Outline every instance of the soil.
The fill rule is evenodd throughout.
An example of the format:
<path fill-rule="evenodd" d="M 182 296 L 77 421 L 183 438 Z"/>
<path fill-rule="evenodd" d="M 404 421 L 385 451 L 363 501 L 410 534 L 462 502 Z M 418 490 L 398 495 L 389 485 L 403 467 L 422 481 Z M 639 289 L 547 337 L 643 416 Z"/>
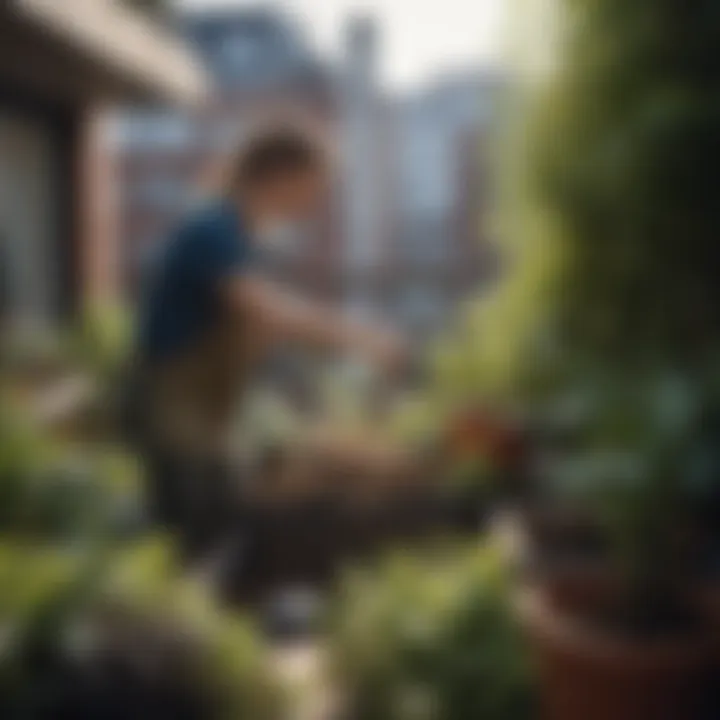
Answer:
<path fill-rule="evenodd" d="M 617 605 L 588 619 L 597 627 L 619 637 L 634 641 L 643 641 L 674 640 L 702 634 L 705 629 L 698 616 L 681 602 L 673 603 L 647 602 L 642 605 Z"/>

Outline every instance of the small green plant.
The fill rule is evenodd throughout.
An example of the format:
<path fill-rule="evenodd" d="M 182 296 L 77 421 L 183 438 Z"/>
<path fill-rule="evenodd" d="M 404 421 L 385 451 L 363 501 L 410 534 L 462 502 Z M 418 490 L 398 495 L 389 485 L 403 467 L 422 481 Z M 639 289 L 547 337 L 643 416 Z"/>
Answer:
<path fill-rule="evenodd" d="M 507 568 L 493 549 L 472 550 L 423 557 L 400 554 L 389 558 L 378 568 L 349 575 L 334 617 L 331 660 L 341 688 L 346 692 L 351 717 L 357 720 L 469 720 L 476 717 L 491 720 L 520 720 L 531 717 L 531 684 L 524 649 L 516 628 L 509 600 L 509 578 Z"/>
<path fill-rule="evenodd" d="M 209 590 L 200 582 L 182 575 L 174 550 L 161 538 L 142 541 L 116 555 L 112 568 L 106 575 L 98 605 L 109 613 L 106 617 L 119 621 L 120 639 L 129 625 L 142 634 L 144 628 L 166 639 L 181 641 L 172 646 L 175 657 L 166 656 L 170 670 L 179 662 L 205 701 L 207 717 L 232 720 L 247 718 L 254 720 L 278 720 L 286 709 L 286 696 L 283 688 L 273 672 L 269 653 L 252 623 L 235 612 L 222 608 Z M 142 654 L 148 651 L 147 643 L 141 641 L 135 651 Z"/>
<path fill-rule="evenodd" d="M 29 417 L 14 403 L 0 405 L 0 535 L 10 534 L 61 543 L 85 539 L 94 541 L 114 536 L 139 518 L 141 502 L 139 471 L 132 458 L 118 451 L 103 447 L 67 447 L 47 437 Z"/>
<path fill-rule="evenodd" d="M 117 305 L 89 307 L 82 316 L 79 323 L 70 333 L 68 344 L 78 363 L 102 381 L 113 381 L 121 368 L 130 347 L 131 337 L 131 321 L 129 313 L 124 307 Z"/>
<path fill-rule="evenodd" d="M 703 409 L 708 400 L 703 388 L 694 380 L 648 368 L 641 375 L 595 376 L 590 380 L 592 391 L 576 447 L 570 452 L 564 450 L 548 464 L 547 489 L 555 499 L 582 507 L 590 517 L 594 517 L 607 540 L 607 563 L 617 582 L 617 597 L 612 598 L 611 613 L 637 630 L 656 629 L 680 610 L 687 579 L 698 568 L 692 565 L 694 548 L 687 542 L 692 526 L 693 489 L 690 470 L 697 452 L 697 437 Z"/>

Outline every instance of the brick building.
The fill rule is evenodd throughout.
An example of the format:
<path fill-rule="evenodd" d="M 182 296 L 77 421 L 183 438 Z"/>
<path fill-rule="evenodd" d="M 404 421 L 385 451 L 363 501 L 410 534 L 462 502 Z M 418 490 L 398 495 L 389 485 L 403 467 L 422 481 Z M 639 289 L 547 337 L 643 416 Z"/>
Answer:
<path fill-rule="evenodd" d="M 273 10 L 262 9 L 205 11 L 184 16 L 177 21 L 214 82 L 206 101 L 191 113 L 183 113 L 171 108 L 144 112 L 129 112 L 117 122 L 117 159 L 122 179 L 122 232 L 127 292 L 136 293 L 144 255 L 217 179 L 232 150 L 248 130 L 264 123 L 286 119 L 304 124 L 333 145 L 338 129 L 334 79 L 317 59 L 300 30 L 289 17 Z M 302 252 L 275 264 L 274 271 L 283 276 L 292 276 L 294 283 L 318 296 L 333 297 L 339 293 L 337 269 L 341 218 L 337 198 L 329 198 L 315 231 L 307 240 Z"/>
<path fill-rule="evenodd" d="M 122 233 L 127 288 L 134 295 L 144 255 L 196 200 L 203 183 L 212 184 L 229 151 L 248 129 L 268 119 L 291 117 L 315 129 L 339 153 L 341 161 L 336 184 L 318 224 L 296 255 L 290 256 L 273 269 L 306 293 L 347 304 L 349 308 L 389 316 L 422 339 L 430 336 L 452 316 L 455 305 L 491 275 L 488 247 L 482 240 L 487 231 L 489 201 L 482 137 L 489 124 L 500 80 L 494 74 L 475 69 L 438 77 L 404 96 L 384 92 L 376 75 L 382 40 L 372 19 L 361 16 L 351 18 L 346 28 L 344 62 L 333 68 L 317 56 L 293 18 L 273 8 L 205 11 L 181 17 L 179 23 L 214 82 L 214 89 L 200 109 L 192 113 L 179 113 L 176 109 L 129 113 L 118 125 L 118 159 L 123 176 Z"/>
<path fill-rule="evenodd" d="M 494 75 L 473 71 L 441 78 L 398 100 L 395 119 L 396 131 L 395 154 L 398 212 L 393 232 L 393 266 L 387 294 L 388 311 L 409 331 L 422 340 L 430 337 L 450 319 L 458 302 L 479 290 L 490 274 L 490 255 L 487 237 L 489 230 L 489 211 L 492 201 L 488 178 L 488 148 L 483 148 L 482 139 L 490 124 L 499 82 Z"/>

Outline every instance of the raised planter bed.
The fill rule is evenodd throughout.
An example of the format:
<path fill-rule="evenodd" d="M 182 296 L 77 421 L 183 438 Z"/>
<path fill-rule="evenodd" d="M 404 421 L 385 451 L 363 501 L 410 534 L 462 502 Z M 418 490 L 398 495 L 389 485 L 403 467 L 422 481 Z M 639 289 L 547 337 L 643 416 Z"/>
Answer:
<path fill-rule="evenodd" d="M 299 584 L 324 587 L 332 584 L 338 572 L 346 565 L 370 560 L 390 548 L 421 544 L 431 540 L 451 536 L 473 536 L 480 531 L 483 520 L 482 508 L 461 506 L 468 498 L 454 498 L 438 483 L 427 477 L 419 467 L 405 464 L 386 468 L 384 477 L 379 477 L 377 467 L 364 471 L 355 463 L 344 468 L 336 456 L 329 462 L 321 455 L 297 461 L 295 478 L 282 477 L 260 478 L 246 496 L 248 546 L 244 558 L 232 571 L 230 580 L 231 594 L 235 599 L 255 601 L 283 586 Z"/>

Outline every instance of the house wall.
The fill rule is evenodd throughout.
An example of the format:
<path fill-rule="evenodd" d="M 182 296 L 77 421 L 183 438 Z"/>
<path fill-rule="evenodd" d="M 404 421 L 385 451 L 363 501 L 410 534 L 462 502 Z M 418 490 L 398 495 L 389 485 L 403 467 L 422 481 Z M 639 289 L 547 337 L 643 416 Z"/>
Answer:
<path fill-rule="evenodd" d="M 108 305 L 119 299 L 121 282 L 121 259 L 118 246 L 119 216 L 116 176 L 111 148 L 107 139 L 107 116 L 102 106 L 88 106 L 78 113 L 73 148 L 74 155 L 73 182 L 75 188 L 74 211 L 76 220 L 75 233 L 76 275 L 75 280 L 77 305 Z"/>
<path fill-rule="evenodd" d="M 3 239 L 4 260 L 8 263 L 8 298 L 13 311 L 13 317 L 24 324 L 50 321 L 56 303 L 55 274 L 53 270 L 55 211 L 54 200 L 53 165 L 56 159 L 51 139 L 43 123 L 20 119 L 6 113 L 0 113 L 0 235 Z"/>
<path fill-rule="evenodd" d="M 10 281 L 9 299 L 12 310 L 29 321 L 51 322 L 69 310 L 73 304 L 74 278 L 73 214 L 69 209 L 69 200 L 74 194 L 74 183 L 66 181 L 72 169 L 75 119 L 72 108 L 48 102 L 0 84 L 0 233 L 4 233 L 4 260 Z"/>
<path fill-rule="evenodd" d="M 6 235 L 3 241 L 10 247 L 3 254 L 11 284 L 10 313 L 22 324 L 50 325 L 79 311 L 80 307 L 89 302 L 107 302 L 116 296 L 118 265 L 115 253 L 116 223 L 112 170 L 102 138 L 102 113 L 95 108 L 48 99 L 0 82 L 0 232 Z"/>
<path fill-rule="evenodd" d="M 102 105 L 114 102 L 194 102 L 202 96 L 205 76 L 180 43 L 147 23 L 147 19 L 116 3 L 75 0 L 6 3 L 0 0 L 0 232 L 3 225 L 3 206 L 13 268 L 4 268 L 12 283 L 11 311 L 51 322 L 78 311 L 83 304 L 112 301 L 117 295 L 119 264 L 115 243 L 117 224 L 113 168 L 105 138 Z M 6 266 L 11 260 L 0 259 Z"/>

